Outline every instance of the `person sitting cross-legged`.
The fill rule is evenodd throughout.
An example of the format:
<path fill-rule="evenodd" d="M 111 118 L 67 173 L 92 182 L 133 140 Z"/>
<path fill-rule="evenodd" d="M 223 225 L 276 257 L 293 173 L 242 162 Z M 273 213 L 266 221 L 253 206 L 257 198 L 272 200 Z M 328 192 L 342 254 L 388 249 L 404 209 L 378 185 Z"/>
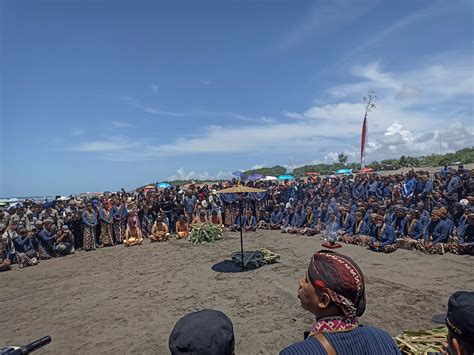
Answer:
<path fill-rule="evenodd" d="M 232 221 L 231 231 L 240 231 L 241 228 L 243 223 L 243 218 L 241 214 L 240 210 L 237 210 L 233 222 Z"/>
<path fill-rule="evenodd" d="M 383 216 L 377 215 L 375 218 L 376 225 L 371 236 L 371 240 L 368 246 L 369 249 L 378 252 L 390 253 L 396 251 L 398 247 L 397 240 L 392 226 L 385 223 Z"/>
<path fill-rule="evenodd" d="M 280 207 L 281 206 L 277 205 L 274 207 L 274 211 L 271 213 L 270 220 L 270 229 L 272 230 L 276 230 L 280 229 L 283 221 L 284 216 L 280 209 Z"/>
<path fill-rule="evenodd" d="M 248 210 L 246 213 L 246 217 L 245 215 L 242 222 L 243 224 L 244 231 L 248 232 L 251 231 L 256 231 L 257 227 L 257 223 L 256 219 L 251 210 Z"/>
<path fill-rule="evenodd" d="M 152 227 L 152 234 L 150 237 L 150 241 L 153 242 L 159 242 L 168 240 L 170 235 L 168 227 L 166 223 L 164 223 L 164 219 L 162 215 L 159 215 L 156 220 Z"/>
<path fill-rule="evenodd" d="M 363 219 L 363 214 L 360 212 L 356 212 L 354 215 L 355 219 L 350 228 L 346 229 L 346 234 L 342 236 L 341 240 L 346 243 L 366 246 L 370 242 L 370 237 L 368 237 L 369 229 L 368 225 L 366 223 Z"/>
<path fill-rule="evenodd" d="M 177 239 L 181 239 L 188 238 L 189 234 L 189 227 L 185 214 L 181 215 L 176 223 L 176 237 Z"/>
<path fill-rule="evenodd" d="M 407 222 L 404 229 L 403 233 L 398 240 L 398 244 L 400 248 L 409 249 L 414 249 L 416 245 L 420 241 L 422 241 L 424 237 L 423 232 L 423 228 L 422 224 L 419 220 L 420 215 L 419 211 L 413 210 L 407 213 Z"/>
<path fill-rule="evenodd" d="M 358 318 L 363 314 L 366 308 L 365 284 L 363 272 L 352 259 L 346 256 L 332 251 L 323 250 L 314 254 L 305 275 L 299 281 L 298 297 L 301 303 L 301 307 L 315 316 L 315 322 L 305 340 L 289 346 L 281 351 L 279 355 L 289 355 L 310 354 L 315 355 L 336 354 L 353 355 L 351 354 L 381 355 L 400 354 L 399 349 L 389 334 L 382 330 L 374 327 L 359 324 Z"/>
<path fill-rule="evenodd" d="M 56 250 L 57 254 L 63 256 L 75 253 L 74 248 L 74 237 L 71 231 L 67 225 L 63 225 L 60 231 L 57 233 L 56 240 L 57 245 L 56 246 Z"/>
<path fill-rule="evenodd" d="M 451 251 L 456 254 L 467 254 L 474 255 L 474 212 L 467 215 L 467 220 L 466 224 L 461 227 L 459 231 L 459 236 L 456 242 L 451 243 Z"/>
<path fill-rule="evenodd" d="M 449 246 L 450 226 L 442 219 L 443 213 L 439 210 L 433 210 L 431 216 L 431 220 L 425 229 L 424 242 L 417 244 L 417 249 L 431 253 L 436 254 L 443 254 L 449 250 Z"/>
<path fill-rule="evenodd" d="M 134 219 L 130 219 L 125 232 L 125 237 L 124 246 L 128 247 L 129 246 L 137 245 L 141 244 L 143 240 L 140 228 L 137 227 L 136 220 Z"/>

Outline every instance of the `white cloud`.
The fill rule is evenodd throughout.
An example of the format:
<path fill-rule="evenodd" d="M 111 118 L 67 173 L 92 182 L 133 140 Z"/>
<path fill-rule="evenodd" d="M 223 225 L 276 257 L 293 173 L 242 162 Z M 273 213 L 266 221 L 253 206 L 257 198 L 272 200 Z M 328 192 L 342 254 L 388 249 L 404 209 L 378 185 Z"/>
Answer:
<path fill-rule="evenodd" d="M 334 152 L 343 151 L 356 161 L 359 154 L 360 136 L 364 106 L 360 96 L 373 89 L 379 97 L 377 108 L 368 115 L 369 141 L 366 149 L 367 159 L 378 160 L 403 155 L 423 155 L 439 152 L 439 136 L 441 136 L 443 153 L 473 145 L 473 118 L 474 77 L 466 56 L 445 55 L 424 67 L 401 71 L 387 71 L 377 62 L 355 67 L 351 72 L 356 80 L 327 89 L 335 102 L 314 105 L 300 112 L 282 111 L 282 120 L 274 122 L 274 117 L 263 115 L 251 117 L 232 112 L 195 112 L 196 115 L 231 118 L 235 120 L 249 122 L 244 125 L 225 123 L 221 126 L 210 126 L 190 135 L 185 132 L 174 140 L 158 144 L 152 140 L 142 139 L 131 140 L 125 137 L 95 140 L 79 144 L 75 150 L 101 152 L 104 159 L 122 160 L 150 160 L 165 156 L 178 155 L 195 156 L 199 154 L 239 154 L 297 156 L 299 160 L 324 162 L 336 159 Z M 138 105 L 136 100 L 127 98 L 129 104 Z M 132 148 L 127 146 L 133 142 Z"/>
<path fill-rule="evenodd" d="M 203 85 L 210 85 L 211 83 L 211 81 L 209 80 L 200 80 L 200 83 Z"/>
<path fill-rule="evenodd" d="M 286 117 L 296 119 L 303 119 L 306 117 L 303 115 L 298 113 L 286 111 L 286 110 L 282 112 Z"/>
<path fill-rule="evenodd" d="M 122 128 L 124 128 L 129 127 L 127 128 L 137 127 L 136 125 L 129 123 L 125 122 L 113 121 L 112 124 L 117 127 Z"/>
<path fill-rule="evenodd" d="M 392 126 L 388 127 L 384 133 L 375 136 L 366 150 L 366 161 L 380 160 L 398 157 L 402 155 L 413 156 L 429 155 L 435 153 L 443 153 L 453 152 L 462 148 L 474 146 L 474 130 L 466 128 L 461 122 L 457 121 L 442 129 L 434 131 L 430 131 L 419 133 L 415 133 L 403 127 L 399 122 L 395 122 Z M 359 147 L 355 146 L 352 148 L 356 149 Z"/>
<path fill-rule="evenodd" d="M 327 2 L 319 2 L 308 12 L 306 16 L 289 29 L 278 41 L 278 47 L 285 49 L 299 44 L 308 38 L 327 35 L 329 32 L 343 28 L 346 24 L 350 23 L 355 19 L 363 15 L 376 5 L 375 1 L 359 0 L 348 1 L 342 0 Z"/>
<path fill-rule="evenodd" d="M 277 121 L 274 118 L 270 117 L 263 116 L 259 118 L 263 123 L 274 123 Z"/>
<path fill-rule="evenodd" d="M 352 73 L 363 80 L 355 83 L 338 85 L 326 90 L 336 98 L 349 98 L 371 90 L 376 90 L 378 94 L 402 101 L 408 99 L 418 103 L 423 102 L 439 102 L 439 100 L 448 100 L 465 96 L 470 97 L 474 96 L 474 72 L 472 68 L 472 56 L 468 54 L 453 54 L 449 53 L 433 60 L 423 67 L 401 72 L 397 71 L 392 72 L 384 71 L 378 61 L 362 66 L 355 66 Z M 401 106 L 401 101 L 396 103 Z"/>
<path fill-rule="evenodd" d="M 116 152 L 125 151 L 136 148 L 140 147 L 141 144 L 131 140 L 125 136 L 112 136 L 110 137 L 104 137 L 103 139 L 85 142 L 80 143 L 73 147 L 72 146 L 72 150 L 80 152 L 101 153 Z"/>
<path fill-rule="evenodd" d="M 183 114 L 181 113 L 170 112 L 162 110 L 153 106 L 142 103 L 141 101 L 128 96 L 125 96 L 121 98 L 123 102 L 129 105 L 139 109 L 148 113 L 159 115 L 176 116 L 183 116 Z"/>
<path fill-rule="evenodd" d="M 174 175 L 169 176 L 168 181 L 179 180 L 221 180 L 228 179 L 232 178 L 232 174 L 229 172 L 219 171 L 217 174 L 213 175 L 210 174 L 206 171 L 203 172 L 187 171 L 181 166 Z"/>
<path fill-rule="evenodd" d="M 261 116 L 257 117 L 229 111 L 220 111 L 198 110 L 194 110 L 193 113 L 200 116 L 205 116 L 223 118 L 228 118 L 233 120 L 240 121 L 256 123 L 272 123 L 277 122 L 273 117 L 267 116 Z"/>
<path fill-rule="evenodd" d="M 338 161 L 338 154 L 340 153 L 334 152 L 330 152 L 324 156 L 323 161 L 326 163 L 334 163 Z"/>

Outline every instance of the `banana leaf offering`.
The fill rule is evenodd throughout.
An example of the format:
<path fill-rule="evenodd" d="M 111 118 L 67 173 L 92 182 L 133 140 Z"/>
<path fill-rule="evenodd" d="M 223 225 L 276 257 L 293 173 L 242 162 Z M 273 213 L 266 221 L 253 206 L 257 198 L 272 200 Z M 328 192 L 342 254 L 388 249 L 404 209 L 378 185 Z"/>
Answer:
<path fill-rule="evenodd" d="M 256 269 L 266 264 L 271 264 L 276 262 L 281 256 L 265 248 L 260 249 L 255 251 L 244 251 L 244 268 L 252 269 Z M 235 263 L 240 265 L 242 261 L 242 256 L 241 252 L 236 252 L 232 254 L 232 259 Z"/>
<path fill-rule="evenodd" d="M 223 232 L 222 228 L 218 225 L 207 223 L 200 224 L 192 224 L 190 227 L 190 231 L 188 239 L 190 241 L 195 245 L 203 243 L 213 243 L 217 241 L 222 239 L 222 232 Z"/>
<path fill-rule="evenodd" d="M 448 331 L 444 325 L 443 327 L 436 328 L 429 330 L 410 331 L 410 330 L 405 331 L 400 335 L 394 338 L 402 354 L 411 355 L 425 354 L 443 352 L 443 344 L 446 342 Z"/>

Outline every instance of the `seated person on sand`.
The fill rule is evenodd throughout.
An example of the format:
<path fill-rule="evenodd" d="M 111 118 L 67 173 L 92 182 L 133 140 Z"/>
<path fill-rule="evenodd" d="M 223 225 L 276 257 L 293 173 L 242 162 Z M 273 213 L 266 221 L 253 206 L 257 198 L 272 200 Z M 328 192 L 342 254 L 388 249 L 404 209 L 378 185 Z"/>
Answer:
<path fill-rule="evenodd" d="M 396 238 L 404 237 L 402 236 L 406 233 L 407 222 L 407 218 L 405 210 L 403 207 L 397 207 L 393 215 L 390 223 L 394 230 Z"/>
<path fill-rule="evenodd" d="M 10 224 L 6 229 L 2 236 L 2 256 L 3 260 L 8 260 L 10 265 L 11 264 L 15 263 L 17 260 L 15 241 L 18 237 L 17 230 L 17 224 Z"/>
<path fill-rule="evenodd" d="M 474 213 L 470 213 L 467 217 L 467 222 L 461 228 L 460 226 L 458 241 L 451 244 L 451 251 L 456 254 L 467 254 L 474 255 Z"/>
<path fill-rule="evenodd" d="M 313 209 L 309 204 L 306 209 L 306 213 L 304 217 L 304 221 L 302 226 L 299 231 L 299 234 L 311 236 L 317 234 L 316 227 L 317 222 L 317 218 L 315 214 L 314 213 Z"/>
<path fill-rule="evenodd" d="M 44 250 L 40 252 L 40 258 L 48 258 L 56 256 L 55 245 L 56 237 L 56 233 L 53 228 L 53 224 L 54 222 L 52 218 L 47 218 L 44 222 L 42 230 L 38 234 L 39 248 Z"/>
<path fill-rule="evenodd" d="M 223 229 L 223 225 L 221 215 L 215 210 L 214 209 L 211 213 L 210 220 L 208 221 L 212 224 L 218 225 L 222 227 Z"/>
<path fill-rule="evenodd" d="M 263 229 L 267 230 L 270 229 L 270 216 L 268 212 L 263 208 L 259 210 L 259 217 L 257 223 L 257 229 Z"/>
<path fill-rule="evenodd" d="M 281 228 L 283 233 L 298 233 L 300 227 L 301 227 L 302 223 L 301 216 L 297 213 L 295 212 L 294 208 L 290 206 L 288 209 L 288 213 L 285 219 L 284 220 L 283 225 Z"/>
<path fill-rule="evenodd" d="M 191 224 L 199 224 L 206 223 L 208 222 L 206 216 L 206 211 L 203 209 L 202 208 L 194 219 L 193 219 Z"/>
<path fill-rule="evenodd" d="M 241 227 L 242 220 L 241 211 L 237 209 L 236 214 L 233 220 L 231 228 L 231 231 L 240 231 Z"/>
<path fill-rule="evenodd" d="M 74 253 L 74 237 L 72 233 L 67 225 L 63 225 L 59 232 L 57 233 L 56 238 L 56 251 L 59 255 L 63 256 L 68 255 Z"/>
<path fill-rule="evenodd" d="M 346 206 L 342 206 L 339 208 L 339 212 L 337 217 L 339 224 L 339 228 L 342 229 L 342 233 L 339 234 L 344 234 L 347 229 L 351 227 L 354 221 L 354 219 L 350 212 L 349 213 L 349 208 Z"/>
<path fill-rule="evenodd" d="M 349 244 L 353 244 L 365 246 L 369 243 L 370 239 L 368 235 L 369 229 L 366 223 L 363 219 L 363 214 L 360 212 L 356 212 L 354 215 L 355 219 L 351 227 L 346 230 L 346 234 L 341 238 L 342 241 Z"/>
<path fill-rule="evenodd" d="M 316 225 L 316 229 L 318 233 L 325 229 L 327 223 L 329 219 L 329 213 L 328 208 L 326 203 L 322 203 L 320 206 L 318 213 L 318 220 Z"/>
<path fill-rule="evenodd" d="M 164 219 L 162 215 L 159 215 L 156 220 L 152 227 L 152 233 L 150 237 L 150 241 L 153 242 L 159 242 L 168 240 L 170 236 L 168 225 L 164 222 Z"/>
<path fill-rule="evenodd" d="M 280 207 L 279 205 L 275 205 L 274 210 L 271 215 L 270 218 L 270 229 L 275 230 L 280 229 L 283 221 L 283 212 L 281 212 Z"/>
<path fill-rule="evenodd" d="M 188 238 L 189 234 L 189 227 L 186 216 L 181 214 L 177 222 L 176 223 L 176 237 L 177 239 L 181 239 Z"/>
<path fill-rule="evenodd" d="M 402 236 L 398 240 L 399 247 L 410 250 L 415 247 L 418 242 L 423 240 L 424 235 L 423 234 L 423 227 L 419 219 L 420 215 L 419 211 L 415 210 L 410 210 L 407 214 L 407 221 Z"/>
<path fill-rule="evenodd" d="M 304 340 L 282 350 L 279 355 L 310 354 L 314 355 L 333 354 L 353 354 L 382 355 L 401 354 L 396 344 L 388 333 L 380 329 L 367 325 L 360 324 L 358 317 L 362 316 L 366 309 L 366 301 L 364 276 L 360 268 L 353 260 L 346 256 L 332 251 L 323 250 L 314 254 L 305 273 L 298 283 L 298 297 L 303 309 L 311 313 L 315 318 L 311 330 Z"/>
<path fill-rule="evenodd" d="M 375 220 L 375 227 L 371 235 L 371 239 L 369 245 L 368 244 L 369 249 L 378 252 L 390 253 L 397 250 L 398 246 L 393 227 L 385 223 L 384 217 L 380 215 L 376 215 Z"/>
<path fill-rule="evenodd" d="M 136 224 L 137 224 L 135 219 L 131 219 L 128 224 L 125 233 L 125 239 L 124 244 L 126 247 L 141 244 L 143 240 L 142 235 L 140 228 L 138 228 Z"/>
<path fill-rule="evenodd" d="M 428 224 L 425 230 L 424 241 L 415 245 L 417 249 L 431 253 L 439 254 L 443 254 L 449 250 L 449 240 L 450 226 L 441 219 L 442 215 L 441 211 L 436 209 L 432 211 L 431 220 Z"/>
<path fill-rule="evenodd" d="M 249 210 L 246 212 L 246 216 L 244 216 L 243 221 L 243 225 L 244 231 L 248 232 L 249 231 L 256 231 L 257 223 L 256 219 L 251 210 Z"/>
<path fill-rule="evenodd" d="M 32 241 L 32 238 L 27 235 L 27 230 L 23 225 L 19 225 L 18 229 L 18 236 L 14 240 L 16 251 L 16 255 L 17 261 L 21 269 L 22 268 L 38 264 L 37 252 L 36 251 Z"/>

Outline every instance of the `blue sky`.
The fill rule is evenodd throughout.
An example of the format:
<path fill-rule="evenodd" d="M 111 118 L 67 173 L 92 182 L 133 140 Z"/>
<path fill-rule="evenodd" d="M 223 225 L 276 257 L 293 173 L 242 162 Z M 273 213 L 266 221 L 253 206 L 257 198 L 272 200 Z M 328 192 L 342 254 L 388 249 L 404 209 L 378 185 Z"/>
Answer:
<path fill-rule="evenodd" d="M 469 1 L 208 1 L 41 1 L 3 0 L 1 4 L 1 59 L 0 196 L 63 194 L 137 187 L 149 182 L 178 178 L 202 178 L 227 177 L 231 171 L 281 163 L 289 168 L 309 163 L 333 161 L 339 152 L 344 152 L 357 162 L 363 109 L 362 99 L 370 89 L 378 94 L 378 108 L 369 115 L 369 144 L 367 155 L 369 161 L 409 154 L 418 155 L 437 153 L 446 152 L 474 144 L 474 69 L 473 3 Z"/>

